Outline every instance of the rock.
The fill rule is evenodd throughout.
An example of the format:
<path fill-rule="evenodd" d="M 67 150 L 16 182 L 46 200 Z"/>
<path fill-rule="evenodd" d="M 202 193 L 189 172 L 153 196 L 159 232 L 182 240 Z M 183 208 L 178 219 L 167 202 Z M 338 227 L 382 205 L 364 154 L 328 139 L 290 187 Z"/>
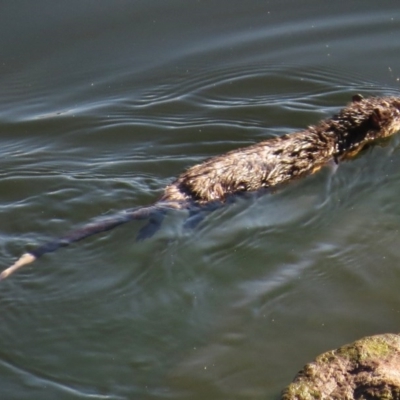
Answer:
<path fill-rule="evenodd" d="M 360 400 L 400 400 L 400 334 L 383 334 L 364 338 L 335 350 L 324 353 L 317 357 L 315 361 L 306 365 L 298 374 L 293 381 L 282 393 L 282 400 L 321 400 L 330 399 L 351 400 L 355 399 Z"/>

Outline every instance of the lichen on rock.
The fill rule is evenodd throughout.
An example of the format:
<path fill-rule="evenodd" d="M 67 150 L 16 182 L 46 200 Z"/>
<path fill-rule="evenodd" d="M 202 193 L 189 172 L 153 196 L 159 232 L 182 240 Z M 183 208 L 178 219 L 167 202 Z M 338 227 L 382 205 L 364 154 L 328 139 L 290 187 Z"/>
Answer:
<path fill-rule="evenodd" d="M 329 351 L 318 356 L 315 361 L 308 364 L 299 372 L 292 383 L 282 392 L 282 400 L 326 400 L 331 399 L 336 400 L 400 400 L 400 334 L 383 334 L 363 338 L 351 344 L 343 346 L 336 350 Z"/>

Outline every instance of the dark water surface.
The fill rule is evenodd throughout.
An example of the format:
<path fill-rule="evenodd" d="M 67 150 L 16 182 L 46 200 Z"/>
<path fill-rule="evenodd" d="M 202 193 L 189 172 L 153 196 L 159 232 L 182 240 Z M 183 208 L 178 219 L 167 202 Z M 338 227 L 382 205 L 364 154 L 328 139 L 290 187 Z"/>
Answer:
<path fill-rule="evenodd" d="M 142 223 L 132 223 L 44 257 L 0 284 L 0 398 L 14 399 L 275 399 L 302 366 L 321 352 L 366 335 L 400 331 L 400 150 L 399 137 L 380 147 L 371 148 L 355 161 L 342 164 L 334 174 L 327 169 L 271 195 L 240 201 L 208 216 L 194 231 L 182 229 L 185 213 L 172 212 L 153 239 L 137 244 L 134 239 Z M 267 138 L 300 129 L 334 113 L 357 92 L 367 95 L 395 95 L 399 94 L 400 12 L 397 2 L 356 0 L 351 2 L 303 1 L 181 1 L 3 1 L 0 7 L 0 203 L 1 267 L 6 267 L 27 249 L 94 218 L 155 201 L 165 186 L 184 169 L 211 156 Z"/>

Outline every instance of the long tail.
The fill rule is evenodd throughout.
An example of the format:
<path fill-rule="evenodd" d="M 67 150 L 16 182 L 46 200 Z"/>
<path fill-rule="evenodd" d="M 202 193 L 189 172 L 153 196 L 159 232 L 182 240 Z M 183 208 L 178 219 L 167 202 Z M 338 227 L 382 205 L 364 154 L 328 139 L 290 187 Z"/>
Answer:
<path fill-rule="evenodd" d="M 23 266 L 33 262 L 44 254 L 52 252 L 61 247 L 65 247 L 73 243 L 81 240 L 93 235 L 110 230 L 118 226 L 134 220 L 146 219 L 158 212 L 173 208 L 183 208 L 186 206 L 181 203 L 166 203 L 156 203 L 146 207 L 142 207 L 132 210 L 127 211 L 113 217 L 86 225 L 79 229 L 70 232 L 64 236 L 48 242 L 24 254 L 11 266 L 3 271 L 0 275 L 0 280 L 4 279 Z"/>

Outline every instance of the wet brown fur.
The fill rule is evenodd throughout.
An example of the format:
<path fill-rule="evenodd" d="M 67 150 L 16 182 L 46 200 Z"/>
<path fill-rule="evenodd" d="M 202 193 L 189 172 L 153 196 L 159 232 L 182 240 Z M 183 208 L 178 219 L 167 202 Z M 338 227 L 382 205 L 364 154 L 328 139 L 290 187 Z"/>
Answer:
<path fill-rule="evenodd" d="M 202 163 L 191 167 L 167 187 L 159 201 L 152 205 L 134 210 L 101 222 L 90 224 L 72 232 L 61 238 L 43 245 L 25 254 L 14 264 L 0 274 L 0 279 L 3 279 L 22 266 L 27 264 L 44 254 L 97 233 L 111 229 L 121 224 L 135 219 L 150 218 L 150 226 L 153 221 L 160 222 L 154 215 L 172 208 L 179 209 L 204 206 L 214 203 L 223 204 L 229 196 L 244 192 L 250 192 L 283 184 L 315 172 L 334 159 L 336 163 L 355 156 L 366 145 L 378 139 L 388 137 L 400 130 L 400 97 L 387 97 L 363 99 L 361 95 L 355 95 L 349 105 L 332 117 L 301 131 L 267 140 L 245 148 L 241 148 L 209 159 Z"/>
<path fill-rule="evenodd" d="M 337 162 L 354 156 L 367 144 L 377 139 L 390 136 L 400 129 L 400 98 L 393 97 L 364 99 L 359 95 L 355 95 L 351 104 L 334 116 L 302 131 L 271 139 L 215 157 L 192 167 L 178 177 L 171 185 L 167 186 L 160 201 L 194 201 L 201 204 L 213 201 L 224 201 L 227 196 L 240 192 L 257 190 L 275 186 L 314 172 L 333 159 Z"/>

